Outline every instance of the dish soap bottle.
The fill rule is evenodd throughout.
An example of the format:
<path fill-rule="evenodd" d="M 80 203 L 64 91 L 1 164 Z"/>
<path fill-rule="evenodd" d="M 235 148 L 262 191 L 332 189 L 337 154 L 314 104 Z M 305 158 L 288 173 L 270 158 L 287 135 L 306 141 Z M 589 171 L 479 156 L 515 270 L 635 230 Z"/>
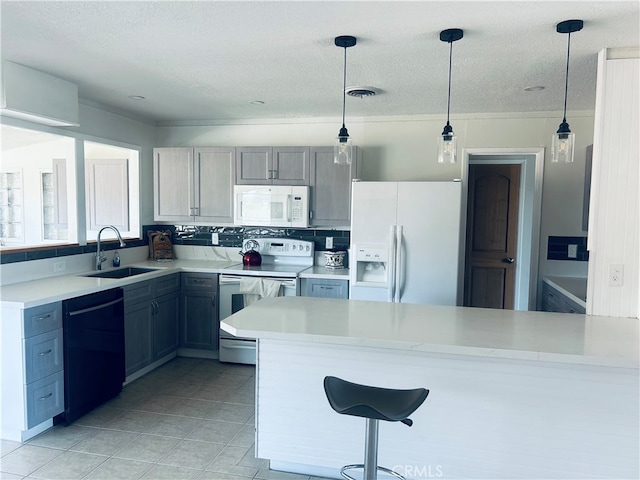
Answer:
<path fill-rule="evenodd" d="M 118 251 L 115 251 L 113 259 L 113 263 L 112 261 L 114 267 L 119 267 L 120 265 L 120 259 Z"/>

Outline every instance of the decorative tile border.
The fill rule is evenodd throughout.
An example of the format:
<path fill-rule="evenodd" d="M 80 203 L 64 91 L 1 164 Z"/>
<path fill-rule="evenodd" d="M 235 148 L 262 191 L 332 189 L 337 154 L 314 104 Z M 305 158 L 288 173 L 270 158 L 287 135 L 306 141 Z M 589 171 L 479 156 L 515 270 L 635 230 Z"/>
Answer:
<path fill-rule="evenodd" d="M 271 228 L 261 227 L 233 227 L 174 225 L 147 225 L 142 227 L 142 239 L 135 240 L 127 239 L 125 248 L 137 247 L 148 245 L 148 239 L 147 232 L 155 230 L 169 230 L 172 234 L 172 242 L 177 245 L 212 246 L 211 233 L 218 233 L 220 246 L 241 248 L 244 238 L 284 237 L 310 241 L 314 242 L 316 251 L 325 251 L 326 237 L 334 237 L 334 249 L 348 249 L 350 244 L 350 231 L 303 229 Z M 93 243 L 85 246 L 72 245 L 56 246 L 12 253 L 10 251 L 0 254 L 0 264 L 5 264 L 88 253 L 95 253 L 97 246 Z M 122 249 L 116 241 L 108 241 L 101 244 L 103 251 Z"/>
<path fill-rule="evenodd" d="M 334 249 L 348 249 L 350 244 L 350 231 L 303 229 L 273 228 L 265 227 L 226 227 L 204 226 L 175 225 L 173 232 L 173 243 L 179 245 L 192 245 L 213 246 L 212 239 L 212 233 L 218 233 L 218 245 L 225 247 L 234 247 L 241 248 L 244 238 L 258 238 L 273 237 L 290 238 L 314 242 L 315 251 L 325 251 L 326 237 L 334 237 Z"/>

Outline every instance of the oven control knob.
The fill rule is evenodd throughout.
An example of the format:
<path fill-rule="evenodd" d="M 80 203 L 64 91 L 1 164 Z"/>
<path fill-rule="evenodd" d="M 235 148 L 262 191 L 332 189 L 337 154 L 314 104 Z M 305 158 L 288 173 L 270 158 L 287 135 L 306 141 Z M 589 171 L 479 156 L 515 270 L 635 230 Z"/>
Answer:
<path fill-rule="evenodd" d="M 306 247 L 306 251 L 310 251 L 310 246 L 307 245 Z"/>
<path fill-rule="evenodd" d="M 292 247 L 293 250 L 296 250 L 296 246 L 295 243 Z"/>

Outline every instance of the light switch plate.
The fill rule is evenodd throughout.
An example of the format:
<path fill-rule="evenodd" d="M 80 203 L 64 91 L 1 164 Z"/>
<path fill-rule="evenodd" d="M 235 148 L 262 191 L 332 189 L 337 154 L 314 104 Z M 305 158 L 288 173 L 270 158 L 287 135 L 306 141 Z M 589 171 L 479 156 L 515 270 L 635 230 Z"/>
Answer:
<path fill-rule="evenodd" d="M 568 247 L 568 255 L 567 253 L 568 258 L 577 258 L 577 244 L 569 244 Z"/>
<path fill-rule="evenodd" d="M 213 245 L 219 245 L 219 235 L 217 232 L 213 232 L 211 235 L 211 240 Z"/>

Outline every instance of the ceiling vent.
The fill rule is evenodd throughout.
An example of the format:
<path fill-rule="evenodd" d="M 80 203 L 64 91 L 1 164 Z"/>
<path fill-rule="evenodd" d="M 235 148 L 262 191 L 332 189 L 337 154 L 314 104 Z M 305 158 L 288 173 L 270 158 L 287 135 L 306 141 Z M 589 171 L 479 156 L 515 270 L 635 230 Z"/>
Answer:
<path fill-rule="evenodd" d="M 373 87 L 358 87 L 347 87 L 345 90 L 346 94 L 353 97 L 358 97 L 360 98 L 374 96 L 380 93 L 382 91 Z"/>

